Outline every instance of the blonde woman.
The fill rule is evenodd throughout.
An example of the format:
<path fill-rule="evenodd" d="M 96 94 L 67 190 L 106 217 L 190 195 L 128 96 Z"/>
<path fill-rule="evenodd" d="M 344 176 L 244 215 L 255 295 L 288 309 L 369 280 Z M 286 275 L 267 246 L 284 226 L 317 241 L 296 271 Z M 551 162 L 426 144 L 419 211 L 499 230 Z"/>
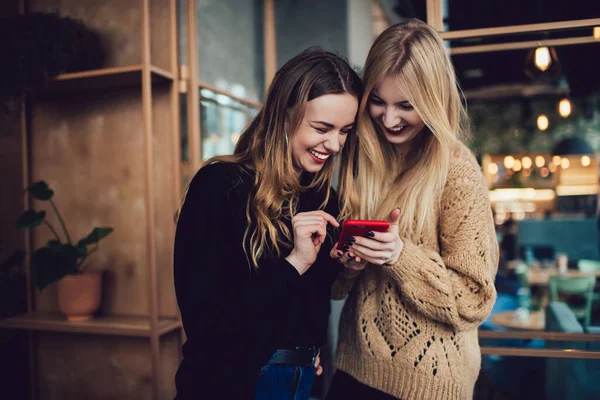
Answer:
<path fill-rule="evenodd" d="M 463 143 L 466 118 L 452 65 L 439 36 L 430 26 L 416 19 L 391 27 L 381 34 L 372 46 L 364 68 L 365 93 L 359 109 L 358 124 L 358 176 L 343 194 L 349 199 L 358 198 L 360 206 L 352 217 L 363 219 L 387 219 L 392 223 L 389 232 L 352 238 L 347 242 L 348 250 L 340 259 L 346 268 L 333 287 L 333 298 L 342 298 L 349 293 L 341 318 L 336 368 L 328 399 L 363 399 L 446 400 L 471 398 L 480 367 L 480 352 L 476 330 L 492 309 L 496 296 L 494 281 L 498 259 L 498 249 L 486 185 L 475 158 Z M 344 174 L 351 174 L 355 167 L 351 164 Z M 340 257 L 332 250 L 332 258 Z"/>
<path fill-rule="evenodd" d="M 179 216 L 174 249 L 175 287 L 187 339 L 183 349 L 183 360 L 176 375 L 177 399 L 308 399 L 315 374 L 321 374 L 317 347 L 326 343 L 330 291 L 338 265 L 327 255 L 332 246 L 332 230 L 338 227 L 338 199 L 331 186 L 336 159 L 344 158 L 356 141 L 353 132 L 362 86 L 359 77 L 345 61 L 334 54 L 314 48 L 303 52 L 286 63 L 277 73 L 269 89 L 262 109 L 242 134 L 233 155 L 209 159 L 192 180 Z"/>

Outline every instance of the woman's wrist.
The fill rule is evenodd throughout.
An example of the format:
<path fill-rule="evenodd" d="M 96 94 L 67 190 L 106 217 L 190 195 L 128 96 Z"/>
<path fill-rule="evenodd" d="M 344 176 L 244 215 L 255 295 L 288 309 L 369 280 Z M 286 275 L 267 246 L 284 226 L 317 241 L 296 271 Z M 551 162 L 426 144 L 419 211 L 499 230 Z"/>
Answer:
<path fill-rule="evenodd" d="M 307 263 L 307 262 L 300 259 L 294 249 L 292 251 L 285 259 L 297 270 L 300 275 L 302 275 L 309 269 L 312 264 L 313 263 Z"/>

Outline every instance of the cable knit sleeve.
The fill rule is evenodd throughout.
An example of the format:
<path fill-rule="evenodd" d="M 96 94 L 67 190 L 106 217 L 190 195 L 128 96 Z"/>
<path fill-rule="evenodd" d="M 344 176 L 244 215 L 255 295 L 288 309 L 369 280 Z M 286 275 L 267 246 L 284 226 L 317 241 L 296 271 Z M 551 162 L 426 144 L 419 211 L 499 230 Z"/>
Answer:
<path fill-rule="evenodd" d="M 453 157 L 449 171 L 446 185 L 441 198 L 437 244 L 433 246 L 417 245 L 406 241 L 402 254 L 395 265 L 383 267 L 399 282 L 399 289 L 407 300 L 421 313 L 434 320 L 451 325 L 458 332 L 477 328 L 490 313 L 496 298 L 494 282 L 498 261 L 498 247 L 486 184 L 475 159 L 469 154 L 460 154 Z M 440 247 L 439 253 L 430 247 Z"/>

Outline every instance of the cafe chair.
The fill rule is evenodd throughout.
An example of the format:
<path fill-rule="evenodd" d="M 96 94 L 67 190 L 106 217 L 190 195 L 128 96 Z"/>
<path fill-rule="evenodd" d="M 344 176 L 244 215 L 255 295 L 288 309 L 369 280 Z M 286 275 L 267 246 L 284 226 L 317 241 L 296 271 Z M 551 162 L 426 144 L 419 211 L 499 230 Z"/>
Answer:
<path fill-rule="evenodd" d="M 578 261 L 577 268 L 578 266 L 579 271 L 592 274 L 596 274 L 600 272 L 600 260 L 594 260 L 582 259 Z M 597 283 L 596 289 L 594 293 L 594 303 L 600 303 L 600 292 L 598 289 L 598 281 Z"/>
<path fill-rule="evenodd" d="M 520 262 L 515 268 L 515 276 L 516 276 L 519 283 L 520 287 L 524 288 L 528 288 L 529 286 L 529 268 L 527 264 Z"/>
<path fill-rule="evenodd" d="M 567 303 L 577 318 L 583 321 L 583 325 L 586 326 L 590 325 L 591 319 L 593 298 L 596 281 L 596 276 L 582 277 L 569 277 L 551 276 L 549 281 L 550 291 L 550 301 L 554 302 L 559 301 L 559 294 L 574 295 L 579 295 L 584 297 L 584 305 L 582 306 Z"/>
<path fill-rule="evenodd" d="M 598 260 L 594 260 L 582 259 L 580 260 L 579 260 L 577 265 L 578 269 L 582 272 L 586 272 L 593 273 L 600 272 L 600 261 Z"/>

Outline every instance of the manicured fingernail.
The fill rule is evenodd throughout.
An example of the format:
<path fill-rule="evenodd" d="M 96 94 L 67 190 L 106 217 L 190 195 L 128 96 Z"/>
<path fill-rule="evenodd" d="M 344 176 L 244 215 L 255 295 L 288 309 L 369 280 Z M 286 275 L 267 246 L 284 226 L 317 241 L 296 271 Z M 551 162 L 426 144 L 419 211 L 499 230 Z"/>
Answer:
<path fill-rule="evenodd" d="M 345 244 L 345 245 L 350 246 L 354 245 L 353 244 L 353 242 L 347 241 Z"/>
<path fill-rule="evenodd" d="M 374 233 L 375 232 L 370 231 L 368 232 L 367 232 L 366 236 L 372 238 L 375 236 Z"/>
<path fill-rule="evenodd" d="M 337 251 L 337 255 L 341 257 L 343 254 L 343 252 L 341 251 Z"/>
<path fill-rule="evenodd" d="M 350 242 L 348 243 L 353 243 L 357 240 L 352 236 L 351 236 L 347 238 L 347 243 Z"/>
<path fill-rule="evenodd" d="M 345 251 L 348 251 L 349 247 L 348 245 L 345 245 L 341 248 Z"/>

